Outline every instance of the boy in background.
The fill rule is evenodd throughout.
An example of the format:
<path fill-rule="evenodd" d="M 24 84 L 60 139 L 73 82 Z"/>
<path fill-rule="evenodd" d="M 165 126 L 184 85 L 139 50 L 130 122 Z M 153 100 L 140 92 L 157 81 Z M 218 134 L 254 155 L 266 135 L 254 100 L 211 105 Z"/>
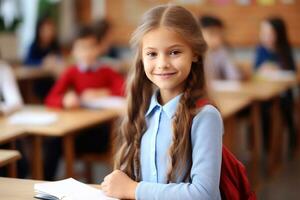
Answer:
<path fill-rule="evenodd" d="M 99 42 L 103 42 L 96 35 L 95 30 L 89 26 L 83 26 L 79 31 L 73 45 L 72 52 L 76 63 L 72 66 L 68 67 L 62 75 L 57 81 L 47 97 L 45 102 L 47 106 L 68 109 L 76 108 L 80 107 L 83 102 L 89 101 L 100 97 L 113 95 L 114 96 L 123 96 L 123 88 L 124 78 L 108 66 L 99 64 L 97 61 L 99 54 Z M 100 153 L 106 150 L 108 141 L 109 131 L 108 125 L 105 124 L 85 131 L 89 134 L 81 133 L 76 137 L 75 144 L 76 153 Z M 59 139 L 48 139 L 45 151 L 45 180 L 53 180 L 58 163 L 58 160 L 61 153 L 61 143 Z M 58 143 L 59 148 L 56 147 Z"/>
<path fill-rule="evenodd" d="M 237 68 L 234 64 L 230 58 L 226 48 L 223 33 L 224 26 L 221 20 L 216 17 L 212 16 L 202 16 L 200 19 L 200 25 L 202 29 L 203 36 L 208 46 L 208 50 L 206 56 L 205 63 L 205 67 L 207 80 L 238 80 L 242 78 Z"/>

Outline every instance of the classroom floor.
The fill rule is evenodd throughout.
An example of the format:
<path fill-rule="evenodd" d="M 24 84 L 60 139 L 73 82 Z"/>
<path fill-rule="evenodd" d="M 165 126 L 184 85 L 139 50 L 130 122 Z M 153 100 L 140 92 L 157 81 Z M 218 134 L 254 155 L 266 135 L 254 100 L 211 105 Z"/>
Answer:
<path fill-rule="evenodd" d="M 285 162 L 284 164 L 278 173 L 273 177 L 263 183 L 260 190 L 257 195 L 259 200 L 284 200 L 282 199 L 291 200 L 299 200 L 300 198 L 300 156 L 297 156 L 294 160 Z"/>

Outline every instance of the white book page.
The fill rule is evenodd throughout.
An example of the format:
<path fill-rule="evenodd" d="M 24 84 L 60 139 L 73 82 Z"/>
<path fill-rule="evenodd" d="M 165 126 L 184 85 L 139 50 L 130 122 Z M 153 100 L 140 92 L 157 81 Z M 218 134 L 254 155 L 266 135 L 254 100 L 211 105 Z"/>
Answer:
<path fill-rule="evenodd" d="M 77 200 L 87 199 L 92 200 L 115 200 L 117 199 L 108 197 L 99 189 L 94 188 L 78 181 L 72 178 L 71 178 L 59 181 L 42 183 L 38 183 L 34 185 L 34 189 L 37 194 L 42 194 L 40 195 L 47 194 L 57 197 L 58 199 Z"/>
<path fill-rule="evenodd" d="M 239 91 L 241 88 L 241 83 L 239 81 L 231 80 L 224 80 L 226 81 L 220 80 L 213 80 L 215 81 L 211 81 L 211 86 L 213 90 L 218 91 Z"/>
<path fill-rule="evenodd" d="M 108 97 L 103 97 L 95 99 L 88 101 L 84 101 L 81 103 L 83 107 L 95 109 L 107 109 L 120 108 L 120 109 L 125 107 L 126 103 L 126 102 L 125 98 L 121 97 L 114 96 L 110 96 Z"/>
<path fill-rule="evenodd" d="M 14 124 L 36 125 L 48 125 L 53 123 L 57 121 L 58 117 L 56 113 L 52 112 L 46 112 L 48 111 L 42 112 L 35 112 L 25 111 L 21 111 L 13 114 L 8 118 L 9 122 L 9 123 Z"/>

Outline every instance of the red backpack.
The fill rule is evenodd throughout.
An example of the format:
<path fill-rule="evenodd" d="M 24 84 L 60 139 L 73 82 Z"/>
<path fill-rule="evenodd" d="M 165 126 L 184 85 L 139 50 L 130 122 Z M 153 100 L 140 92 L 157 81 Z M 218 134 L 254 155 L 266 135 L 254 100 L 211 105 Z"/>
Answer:
<path fill-rule="evenodd" d="M 247 177 L 246 171 L 244 165 L 226 148 L 223 144 L 222 151 L 222 161 L 221 168 L 220 187 L 219 185 L 222 200 L 257 200 L 255 193 L 251 189 L 249 181 Z M 197 107 L 201 107 L 205 105 L 209 104 L 209 100 L 204 99 L 197 101 Z"/>

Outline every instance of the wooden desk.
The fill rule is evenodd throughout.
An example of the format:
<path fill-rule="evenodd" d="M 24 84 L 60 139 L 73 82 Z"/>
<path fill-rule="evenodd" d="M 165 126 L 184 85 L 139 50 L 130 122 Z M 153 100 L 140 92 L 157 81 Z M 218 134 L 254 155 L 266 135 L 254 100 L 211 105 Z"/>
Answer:
<path fill-rule="evenodd" d="M 22 80 L 30 80 L 53 76 L 52 73 L 40 67 L 18 66 L 20 67 L 15 67 L 13 70 L 17 80 L 19 81 Z"/>
<path fill-rule="evenodd" d="M 271 118 L 270 147 L 270 151 L 268 157 L 268 164 L 269 168 L 273 171 L 276 161 L 279 157 L 277 156 L 281 153 L 279 151 L 281 146 L 282 138 L 282 129 L 280 107 L 280 96 L 282 93 L 295 86 L 296 82 L 294 81 L 270 81 L 252 80 L 250 81 L 241 83 L 240 87 L 237 89 L 229 91 L 216 91 L 226 96 L 230 96 L 235 98 L 243 96 L 253 99 L 253 104 L 254 106 L 252 114 L 253 115 L 252 119 L 255 123 L 255 134 L 257 139 L 261 137 L 260 130 L 260 123 L 259 104 L 262 102 L 269 101 L 272 103 L 271 110 Z"/>
<path fill-rule="evenodd" d="M 28 179 L 24 179 L 8 178 L 0 177 L 0 198 L 4 200 L 36 200 L 34 197 L 35 193 L 34 190 L 34 184 L 43 182 L 45 181 L 32 180 Z M 90 185 L 96 188 L 100 188 L 100 186 L 98 185 Z"/>
<path fill-rule="evenodd" d="M 46 136 L 51 137 L 63 137 L 63 143 L 64 155 L 66 162 L 66 173 L 67 177 L 73 177 L 74 150 L 74 135 L 83 129 L 112 120 L 120 116 L 123 111 L 119 110 L 93 110 L 81 109 L 69 110 L 53 109 L 47 108 L 43 106 L 27 106 L 22 110 L 27 111 L 43 112 L 48 111 L 57 113 L 58 119 L 55 123 L 46 126 L 40 125 L 10 125 L 7 119 L 5 119 L 1 122 L 6 126 L 9 127 L 14 127 L 18 128 L 22 130 L 28 134 L 33 136 L 33 177 L 36 179 L 43 179 L 42 152 L 42 137 Z"/>
<path fill-rule="evenodd" d="M 7 142 L 13 141 L 18 138 L 23 136 L 25 133 L 21 128 L 13 126 L 10 125 L 5 122 L 6 121 L 4 116 L 1 116 L 0 119 L 0 144 L 9 143 Z"/>
<path fill-rule="evenodd" d="M 0 195 L 1 199 L 10 200 L 18 200 L 22 199 L 23 200 L 34 200 L 34 190 L 33 188 L 35 183 L 38 183 L 42 181 L 38 181 L 22 179 L 6 178 L 0 177 Z"/>
<path fill-rule="evenodd" d="M 19 152 L 15 150 L 0 150 L 0 167 L 2 167 L 6 165 L 8 165 L 9 172 L 9 176 L 12 177 L 17 177 L 16 161 L 21 158 L 21 156 Z"/>
<path fill-rule="evenodd" d="M 255 101 L 248 96 L 240 96 L 227 94 L 225 93 L 213 92 L 211 95 L 216 105 L 220 110 L 222 117 L 224 121 L 224 129 L 223 142 L 232 152 L 236 153 L 236 148 L 238 144 L 235 139 L 238 134 L 236 130 L 237 126 L 237 114 L 242 110 L 248 107 L 250 108 L 250 118 L 251 122 L 249 123 L 253 126 L 253 131 L 251 135 L 253 143 L 251 150 L 251 168 L 250 172 L 252 180 L 255 187 L 259 181 L 259 169 L 258 167 L 260 163 L 261 156 L 261 150 L 262 142 L 260 128 L 260 122 L 259 107 Z"/>

